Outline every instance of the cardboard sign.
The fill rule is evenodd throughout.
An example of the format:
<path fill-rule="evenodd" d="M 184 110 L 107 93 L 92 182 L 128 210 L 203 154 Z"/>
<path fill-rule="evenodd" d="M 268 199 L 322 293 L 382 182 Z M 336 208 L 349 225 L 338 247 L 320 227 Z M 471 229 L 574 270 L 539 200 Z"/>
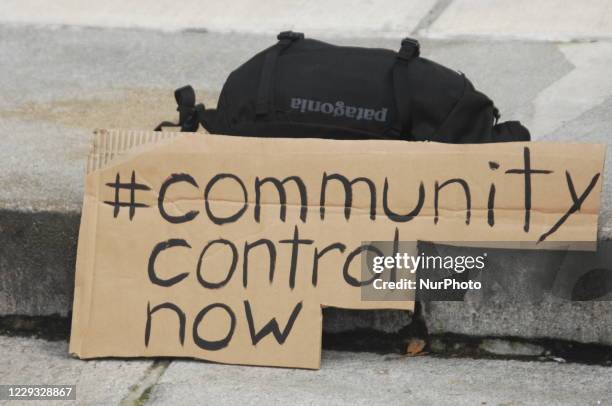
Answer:
<path fill-rule="evenodd" d="M 360 286 L 373 281 L 360 279 L 360 254 L 368 249 L 367 241 L 528 241 L 543 247 L 552 241 L 596 241 L 605 146 L 584 144 L 520 143 L 477 145 L 456 145 L 391 141 L 344 141 L 309 139 L 275 139 L 230 137 L 204 134 L 128 133 L 102 131 L 98 134 L 87 174 L 79 242 L 70 352 L 81 358 L 164 356 L 197 358 L 225 363 L 310 368 L 320 367 L 323 306 L 357 309 L 414 309 L 411 301 L 361 301 Z"/>

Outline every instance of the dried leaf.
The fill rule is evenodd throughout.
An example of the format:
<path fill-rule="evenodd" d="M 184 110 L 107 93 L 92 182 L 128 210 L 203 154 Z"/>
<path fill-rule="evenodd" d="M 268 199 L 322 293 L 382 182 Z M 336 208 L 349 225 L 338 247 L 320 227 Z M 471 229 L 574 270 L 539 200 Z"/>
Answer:
<path fill-rule="evenodd" d="M 412 338 L 408 343 L 406 349 L 406 353 L 405 355 L 409 356 L 413 356 L 426 355 L 423 351 L 427 343 L 423 340 L 418 338 Z"/>

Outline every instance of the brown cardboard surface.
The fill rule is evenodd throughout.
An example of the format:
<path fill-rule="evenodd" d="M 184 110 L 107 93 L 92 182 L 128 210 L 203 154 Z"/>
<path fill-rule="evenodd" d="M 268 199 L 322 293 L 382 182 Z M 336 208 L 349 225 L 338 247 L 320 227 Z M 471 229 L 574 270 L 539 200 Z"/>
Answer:
<path fill-rule="evenodd" d="M 226 363 L 309 368 L 319 368 L 322 326 L 321 306 L 361 309 L 414 309 L 411 301 L 362 301 L 359 287 L 361 242 L 422 239 L 436 241 L 516 241 L 534 244 L 535 248 L 566 241 L 587 242 L 596 240 L 605 144 L 514 143 L 479 145 L 456 145 L 391 141 L 342 141 L 311 139 L 273 139 L 194 134 L 100 131 L 97 135 L 85 182 L 85 192 L 79 241 L 70 352 L 81 358 L 160 356 L 191 357 Z M 279 190 L 283 186 L 286 203 L 281 206 Z M 259 243 L 249 250 L 245 266 L 245 245 Z M 336 244 L 316 261 L 315 257 L 332 244 Z M 346 199 L 352 183 L 352 199 Z M 132 197 L 138 206 L 129 208 Z"/>

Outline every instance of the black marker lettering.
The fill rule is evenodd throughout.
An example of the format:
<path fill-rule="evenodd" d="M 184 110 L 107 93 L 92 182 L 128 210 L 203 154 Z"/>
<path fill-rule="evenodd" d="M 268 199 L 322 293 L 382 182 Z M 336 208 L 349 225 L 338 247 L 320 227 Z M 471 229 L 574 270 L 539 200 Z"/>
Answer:
<path fill-rule="evenodd" d="M 381 274 L 374 274 L 372 278 L 365 281 L 361 281 L 355 278 L 349 274 L 350 266 L 353 260 L 358 256 L 364 251 L 374 251 L 379 257 L 384 255 L 382 251 L 376 247 L 372 245 L 361 245 L 350 253 L 347 257 L 343 269 L 343 276 L 345 280 L 348 284 L 352 286 L 357 287 L 365 286 L 370 284 L 376 279 L 381 277 Z"/>
<path fill-rule="evenodd" d="M 168 279 L 162 279 L 157 276 L 155 270 L 155 262 L 159 254 L 163 251 L 172 247 L 181 247 L 192 248 L 184 239 L 170 239 L 166 241 L 158 243 L 153 249 L 148 262 L 148 274 L 149 278 L 152 283 L 160 286 L 169 287 L 181 281 L 188 276 L 187 272 L 175 276 Z"/>
<path fill-rule="evenodd" d="M 283 331 L 281 332 L 275 317 L 271 320 L 258 332 L 255 331 L 255 326 L 250 304 L 249 302 L 245 300 L 244 304 L 246 316 L 253 345 L 255 345 L 269 334 L 273 334 L 277 342 L 282 345 L 286 340 L 302 308 L 302 302 L 299 302 L 294 308 Z"/>
<path fill-rule="evenodd" d="M 594 175 L 591 181 L 582 194 L 578 197 L 576 193 L 573 181 L 570 173 L 566 170 L 566 179 L 571 197 L 573 203 L 566 213 L 553 225 L 549 231 L 541 235 L 538 242 L 542 242 L 548 237 L 559 229 L 564 222 L 574 213 L 580 210 L 581 206 L 595 186 L 600 176 L 600 172 Z"/>
<path fill-rule="evenodd" d="M 300 213 L 300 218 L 302 222 L 306 222 L 308 206 L 307 199 L 307 192 L 306 187 L 302 179 L 297 176 L 290 176 L 281 181 L 277 178 L 269 177 L 260 180 L 258 176 L 255 181 L 255 187 L 256 199 L 254 213 L 255 222 L 260 222 L 261 202 L 261 187 L 263 184 L 268 182 L 273 184 L 278 191 L 280 204 L 280 218 L 284 223 L 286 219 L 286 210 L 287 196 L 284 184 L 292 180 L 297 185 L 300 195 L 301 206 Z"/>
<path fill-rule="evenodd" d="M 230 307 L 221 303 L 214 303 L 201 310 L 197 315 L 194 321 L 192 334 L 195 344 L 203 350 L 216 351 L 227 347 L 234 333 L 236 322 L 236 318 L 234 313 Z M 212 341 L 201 338 L 198 332 L 198 328 L 203 318 L 209 311 L 216 308 L 222 309 L 230 316 L 230 327 L 226 336 L 219 340 Z"/>
<path fill-rule="evenodd" d="M 180 173 L 182 174 L 172 174 L 168 179 L 164 181 L 160 189 L 158 200 L 158 208 L 161 215 L 165 220 L 171 223 L 176 224 L 187 222 L 193 220 L 199 213 L 199 211 L 192 211 L 180 216 L 173 216 L 168 214 L 164 206 L 164 202 L 167 191 L 168 188 L 173 184 L 181 182 L 185 182 L 197 188 L 199 186 L 190 174 Z"/>
<path fill-rule="evenodd" d="M 294 231 L 294 235 L 292 239 L 286 240 L 280 240 L 279 243 L 285 243 L 292 244 L 292 252 L 290 270 L 290 274 L 289 285 L 291 289 L 294 289 L 297 270 L 297 263 L 299 248 L 299 244 L 309 245 L 313 244 L 314 240 L 304 239 L 299 239 L 299 231 L 297 226 L 295 226 Z"/>
<path fill-rule="evenodd" d="M 524 227 L 524 231 L 527 232 L 529 231 L 530 221 L 531 199 L 531 174 L 549 174 L 553 172 L 551 170 L 547 170 L 531 169 L 530 155 L 530 151 L 528 147 L 524 147 L 524 169 L 511 169 L 506 171 L 506 174 L 520 174 L 524 175 L 524 183 L 525 187 L 524 194 L 525 220 Z"/>
<path fill-rule="evenodd" d="M 490 187 L 487 206 L 487 213 L 488 217 L 487 219 L 489 226 L 493 227 L 495 223 L 494 208 L 495 197 L 496 191 L 495 184 L 492 183 Z"/>
<path fill-rule="evenodd" d="M 393 255 L 394 259 L 399 253 L 399 230 L 396 226 L 394 234 L 393 247 L 392 257 Z M 390 271 L 390 281 L 395 282 L 397 281 L 397 262 Z"/>
<path fill-rule="evenodd" d="M 347 246 L 339 242 L 337 243 L 333 243 L 327 246 L 319 252 L 317 247 L 315 249 L 313 261 L 312 280 L 312 286 L 317 286 L 318 282 L 318 276 L 319 260 L 326 254 L 331 251 L 337 249 L 343 254 Z"/>
<path fill-rule="evenodd" d="M 439 185 L 437 180 L 435 183 L 434 210 L 434 224 L 437 224 L 439 219 L 439 194 L 440 190 L 450 184 L 456 183 L 462 186 L 465 194 L 466 200 L 466 224 L 469 225 L 471 216 L 471 196 L 469 187 L 466 181 L 459 178 L 448 180 Z"/>
<path fill-rule="evenodd" d="M 329 180 L 336 180 L 340 181 L 344 188 L 345 194 L 345 198 L 344 211 L 346 220 L 349 220 L 351 212 L 353 199 L 353 185 L 359 182 L 363 182 L 368 186 L 370 193 L 370 219 L 375 221 L 376 215 L 376 188 L 374 184 L 370 179 L 363 177 L 359 177 L 349 181 L 345 176 L 338 174 L 330 174 L 324 173 L 322 182 L 320 200 L 320 216 L 323 221 L 325 217 L 326 188 Z"/>
<path fill-rule="evenodd" d="M 248 206 L 248 196 L 246 188 L 241 179 L 235 175 L 231 174 L 216 174 L 207 185 L 204 195 L 205 201 L 205 209 L 211 221 L 215 224 L 220 225 L 237 221 L 244 213 Z M 243 193 L 243 207 L 231 216 L 222 218 L 223 217 L 218 217 L 213 214 L 210 208 L 209 197 L 211 191 L 214 185 L 219 181 L 227 178 L 232 179 L 238 183 L 242 189 Z"/>
<path fill-rule="evenodd" d="M 420 184 L 419 189 L 419 195 L 418 200 L 416 206 L 413 210 L 406 214 L 399 214 L 395 213 L 389 208 L 388 201 L 388 192 L 389 186 L 387 177 L 385 179 L 383 193 L 383 208 L 386 216 L 391 220 L 395 222 L 407 222 L 411 220 L 418 215 L 423 206 L 425 198 L 425 189 L 422 181 Z"/>
<path fill-rule="evenodd" d="M 238 258 L 238 252 L 236 247 L 231 241 L 223 239 L 218 239 L 209 242 L 204 248 L 201 253 L 198 261 L 197 268 L 197 278 L 199 282 L 203 287 L 211 289 L 216 289 L 220 288 L 224 286 L 229 282 L 235 271 Z M 225 279 L 217 283 L 209 282 L 204 279 L 202 275 L 202 269 L 203 259 L 208 249 L 215 244 L 221 244 L 230 247 L 232 255 L 232 262 L 229 269 L 228 273 Z"/>
<path fill-rule="evenodd" d="M 179 307 L 172 303 L 168 302 L 158 305 L 151 309 L 149 301 L 147 304 L 147 318 L 145 330 L 145 346 L 148 347 L 150 339 L 151 331 L 152 317 L 153 313 L 163 309 L 168 309 L 174 311 L 178 317 L 179 321 L 179 340 L 182 346 L 184 345 L 185 335 L 185 330 L 186 318 L 185 314 Z"/>
<path fill-rule="evenodd" d="M 271 240 L 265 239 L 261 239 L 251 243 L 245 242 L 244 249 L 243 274 L 243 286 L 246 288 L 248 284 L 248 267 L 249 253 L 252 248 L 259 246 L 264 245 L 268 248 L 269 258 L 269 282 L 272 283 L 274 278 L 276 259 L 276 250 L 274 245 Z"/>

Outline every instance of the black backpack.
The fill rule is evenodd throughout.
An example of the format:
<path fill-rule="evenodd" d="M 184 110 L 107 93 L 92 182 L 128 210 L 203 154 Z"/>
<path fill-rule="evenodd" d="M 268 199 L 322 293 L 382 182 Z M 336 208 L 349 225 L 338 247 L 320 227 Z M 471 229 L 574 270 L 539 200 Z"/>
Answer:
<path fill-rule="evenodd" d="M 487 96 L 477 91 L 464 75 L 419 56 L 419 42 L 408 38 L 403 40 L 399 52 L 382 49 L 337 46 L 304 37 L 301 33 L 283 32 L 278 35 L 278 43 L 257 54 L 230 74 L 221 92 L 217 109 L 207 109 L 201 104 L 196 105 L 194 89 L 188 86 L 175 90 L 181 131 L 196 131 L 199 124 L 212 133 L 230 135 L 278 137 L 310 137 L 340 139 L 396 139 L 412 141 L 434 141 L 452 143 L 474 143 L 516 141 L 526 141 L 530 139 L 529 131 L 518 122 L 513 121 L 497 124 L 498 110 Z M 164 121 L 157 129 L 167 125 L 178 125 Z"/>

